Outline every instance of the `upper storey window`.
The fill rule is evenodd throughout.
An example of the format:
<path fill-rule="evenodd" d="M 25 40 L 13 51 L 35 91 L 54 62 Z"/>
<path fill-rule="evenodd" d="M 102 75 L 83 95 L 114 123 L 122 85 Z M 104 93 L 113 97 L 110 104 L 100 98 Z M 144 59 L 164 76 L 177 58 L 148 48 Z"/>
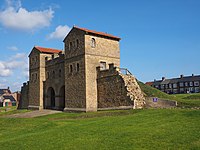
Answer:
<path fill-rule="evenodd" d="M 76 46 L 78 49 L 79 45 L 79 40 L 77 38 L 76 42 Z"/>
<path fill-rule="evenodd" d="M 69 50 L 71 50 L 73 45 L 71 41 L 69 44 Z"/>
<path fill-rule="evenodd" d="M 91 47 L 94 48 L 96 47 L 96 42 L 94 38 L 92 38 L 91 41 Z"/>

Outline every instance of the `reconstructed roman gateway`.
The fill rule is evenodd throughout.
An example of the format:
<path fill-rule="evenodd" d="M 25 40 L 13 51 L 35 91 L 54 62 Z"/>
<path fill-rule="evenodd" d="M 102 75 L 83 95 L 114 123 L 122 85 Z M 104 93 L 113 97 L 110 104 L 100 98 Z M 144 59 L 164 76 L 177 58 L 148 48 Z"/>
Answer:
<path fill-rule="evenodd" d="M 54 109 L 68 111 L 86 111 L 84 112 L 111 109 L 134 109 L 143 108 L 145 99 L 141 90 L 134 76 L 126 69 L 120 68 L 120 51 L 119 44 L 120 38 L 109 34 L 77 27 L 74 26 L 64 40 L 64 45 L 65 49 L 64 51 L 36 46 L 32 50 L 29 56 L 29 81 L 23 84 L 21 91 L 22 95 L 19 105 L 19 108 L 37 109 Z"/>

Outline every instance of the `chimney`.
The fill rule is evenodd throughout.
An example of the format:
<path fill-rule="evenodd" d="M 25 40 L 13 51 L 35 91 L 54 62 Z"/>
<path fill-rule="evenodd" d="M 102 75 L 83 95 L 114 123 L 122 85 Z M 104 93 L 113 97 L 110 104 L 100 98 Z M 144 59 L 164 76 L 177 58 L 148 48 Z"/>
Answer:
<path fill-rule="evenodd" d="M 162 81 L 166 80 L 165 79 L 165 77 L 162 77 Z"/>
<path fill-rule="evenodd" d="M 11 88 L 8 87 L 7 89 L 9 90 Z"/>
<path fill-rule="evenodd" d="M 181 73 L 180 78 L 183 78 L 185 76 L 182 74 Z"/>
<path fill-rule="evenodd" d="M 192 74 L 192 76 L 193 78 L 194 74 Z"/>
<path fill-rule="evenodd" d="M 156 82 L 156 79 L 154 79 L 154 82 Z"/>

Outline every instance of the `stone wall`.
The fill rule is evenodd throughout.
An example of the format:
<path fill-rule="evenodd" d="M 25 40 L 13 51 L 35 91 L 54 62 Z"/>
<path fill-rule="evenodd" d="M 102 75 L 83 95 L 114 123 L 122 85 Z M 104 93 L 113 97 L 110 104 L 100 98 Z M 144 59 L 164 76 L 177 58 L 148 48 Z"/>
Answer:
<path fill-rule="evenodd" d="M 28 109 L 29 101 L 29 82 L 26 83 L 25 82 L 21 88 L 21 95 L 18 105 L 18 109 Z"/>
<path fill-rule="evenodd" d="M 172 108 L 177 106 L 177 101 L 168 100 L 159 98 L 148 97 L 145 99 L 146 105 L 145 107 L 148 108 Z"/>
<path fill-rule="evenodd" d="M 131 100 L 129 96 L 127 96 L 127 91 L 123 79 L 119 74 L 117 70 L 112 66 L 114 65 L 110 65 L 110 68 L 106 70 L 102 70 L 102 72 L 98 66 L 97 71 L 97 77 L 98 101 L 98 108 L 108 108 L 126 106 L 133 106 L 131 107 L 132 109 L 134 104 Z"/>
<path fill-rule="evenodd" d="M 127 108 L 138 109 L 143 108 L 145 103 L 144 102 L 145 99 L 139 86 L 136 80 L 132 75 L 128 74 L 123 74 L 120 70 L 120 68 L 116 67 L 115 68 L 113 64 L 109 64 L 109 69 L 105 70 L 100 70 L 100 67 L 97 67 L 97 81 L 98 101 L 98 109 L 104 108 L 108 109 L 109 108 L 113 109 L 112 108 L 116 109 L 119 108 L 123 109 Z"/>

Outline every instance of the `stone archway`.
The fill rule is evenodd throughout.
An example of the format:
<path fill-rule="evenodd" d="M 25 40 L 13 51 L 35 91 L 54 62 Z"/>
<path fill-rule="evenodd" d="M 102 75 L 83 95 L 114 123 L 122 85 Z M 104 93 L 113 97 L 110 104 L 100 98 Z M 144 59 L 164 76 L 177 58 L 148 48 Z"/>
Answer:
<path fill-rule="evenodd" d="M 47 91 L 46 99 L 45 103 L 44 107 L 45 106 L 44 108 L 49 109 L 54 109 L 55 107 L 55 92 L 53 88 L 51 87 L 49 87 Z"/>
<path fill-rule="evenodd" d="M 59 95 L 59 109 L 63 110 L 65 107 L 65 86 L 63 86 L 60 88 Z"/>

